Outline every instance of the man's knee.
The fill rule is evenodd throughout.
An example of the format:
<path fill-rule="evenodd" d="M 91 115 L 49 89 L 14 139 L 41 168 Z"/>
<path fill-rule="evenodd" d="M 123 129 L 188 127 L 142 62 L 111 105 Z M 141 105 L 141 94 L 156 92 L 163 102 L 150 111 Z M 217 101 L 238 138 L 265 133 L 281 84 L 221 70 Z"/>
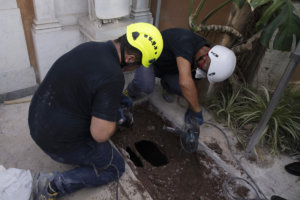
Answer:
<path fill-rule="evenodd" d="M 151 94 L 153 92 L 154 88 L 154 84 L 152 85 L 150 84 L 144 87 L 144 91 L 142 91 L 146 94 Z"/>

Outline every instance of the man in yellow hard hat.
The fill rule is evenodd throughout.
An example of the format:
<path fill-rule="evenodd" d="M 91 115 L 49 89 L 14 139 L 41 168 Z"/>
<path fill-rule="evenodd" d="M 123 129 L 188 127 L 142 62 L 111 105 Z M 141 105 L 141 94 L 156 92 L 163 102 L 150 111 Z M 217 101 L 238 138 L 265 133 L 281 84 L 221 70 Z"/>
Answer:
<path fill-rule="evenodd" d="M 124 115 L 122 114 L 121 103 L 129 106 L 130 102 L 122 93 L 124 85 L 124 71 L 137 69 L 141 64 L 145 67 L 156 61 L 162 52 L 163 44 L 162 37 L 158 29 L 151 24 L 145 23 L 135 23 L 128 26 L 125 34 L 114 41 L 100 42 L 87 42 L 76 47 L 59 58 L 53 65 L 35 93 L 30 105 L 28 121 L 32 138 L 41 149 L 55 161 L 80 166 L 71 170 L 63 172 L 37 173 L 34 178 L 33 187 L 33 199 L 55 199 L 85 187 L 93 187 L 103 185 L 120 178 L 126 168 L 122 157 L 108 141 L 116 129 L 116 124 L 122 125 Z"/>

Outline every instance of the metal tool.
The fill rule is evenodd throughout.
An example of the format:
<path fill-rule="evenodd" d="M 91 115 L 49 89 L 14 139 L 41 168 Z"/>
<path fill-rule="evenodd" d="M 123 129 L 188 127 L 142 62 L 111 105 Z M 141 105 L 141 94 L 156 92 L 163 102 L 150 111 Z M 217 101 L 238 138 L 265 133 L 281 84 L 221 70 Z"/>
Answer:
<path fill-rule="evenodd" d="M 178 136 L 180 137 L 180 142 L 181 146 L 186 152 L 191 153 L 197 151 L 200 132 L 199 126 L 197 122 L 192 121 L 191 123 L 186 123 L 183 128 L 175 128 L 163 125 L 163 130 L 165 130 L 174 133 Z"/>

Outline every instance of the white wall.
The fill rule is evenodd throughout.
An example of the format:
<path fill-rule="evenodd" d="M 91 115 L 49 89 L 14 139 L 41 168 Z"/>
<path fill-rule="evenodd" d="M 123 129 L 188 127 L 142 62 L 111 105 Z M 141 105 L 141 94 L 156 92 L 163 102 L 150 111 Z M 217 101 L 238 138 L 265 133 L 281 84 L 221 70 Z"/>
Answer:
<path fill-rule="evenodd" d="M 63 26 L 68 25 L 76 25 L 78 21 L 78 17 L 89 14 L 88 13 L 88 7 L 87 0 L 54 0 L 55 10 L 56 17 Z"/>
<path fill-rule="evenodd" d="M 99 26 L 99 23 L 94 21 L 90 21 L 88 14 L 88 0 L 33 0 L 36 18 L 35 18 L 32 31 L 35 51 L 38 67 L 38 75 L 42 81 L 53 63 L 62 55 L 81 43 L 87 41 L 87 37 L 86 32 L 92 32 L 100 38 L 98 41 L 102 41 L 105 36 L 105 40 L 112 39 L 116 39 L 115 34 L 125 30 L 127 24 L 139 21 L 152 22 L 152 16 L 148 9 L 149 0 L 142 0 L 134 1 L 133 6 L 134 13 L 124 21 L 120 20 L 119 23 L 104 24 Z M 79 25 L 80 19 L 85 19 L 84 24 Z"/>
<path fill-rule="evenodd" d="M 82 35 L 79 30 L 78 23 L 78 17 L 83 15 L 87 15 L 87 0 L 33 0 L 34 4 L 36 18 L 35 18 L 33 26 L 32 33 L 35 51 L 38 66 L 38 75 L 41 81 L 43 80 L 52 65 L 59 57 L 84 41 Z M 42 19 L 44 18 L 36 16 L 46 16 L 42 14 L 46 11 L 47 13 L 47 19 Z"/>
<path fill-rule="evenodd" d="M 20 11 L 17 6 L 16 0 L 0 0 L 0 62 L 0 95 L 5 93 L 12 92 L 23 89 L 31 87 L 36 85 L 36 81 L 34 71 L 30 65 L 28 53 L 25 38 L 22 22 L 21 18 Z"/>

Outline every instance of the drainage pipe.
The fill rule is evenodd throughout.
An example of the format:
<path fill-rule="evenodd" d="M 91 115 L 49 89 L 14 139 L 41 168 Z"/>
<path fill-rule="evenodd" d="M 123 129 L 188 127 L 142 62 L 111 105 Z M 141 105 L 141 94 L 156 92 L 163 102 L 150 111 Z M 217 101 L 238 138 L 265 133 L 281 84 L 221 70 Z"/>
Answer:
<path fill-rule="evenodd" d="M 261 136 L 276 106 L 288 83 L 296 68 L 300 61 L 300 41 L 297 46 L 295 51 L 291 54 L 289 63 L 284 73 L 281 78 L 269 104 L 262 117 L 246 148 L 246 153 L 250 154 L 251 153 L 252 153 L 255 146 L 258 143 Z"/>
<path fill-rule="evenodd" d="M 157 0 L 156 11 L 155 21 L 155 25 L 158 29 L 160 16 L 161 4 L 161 0 Z"/>

